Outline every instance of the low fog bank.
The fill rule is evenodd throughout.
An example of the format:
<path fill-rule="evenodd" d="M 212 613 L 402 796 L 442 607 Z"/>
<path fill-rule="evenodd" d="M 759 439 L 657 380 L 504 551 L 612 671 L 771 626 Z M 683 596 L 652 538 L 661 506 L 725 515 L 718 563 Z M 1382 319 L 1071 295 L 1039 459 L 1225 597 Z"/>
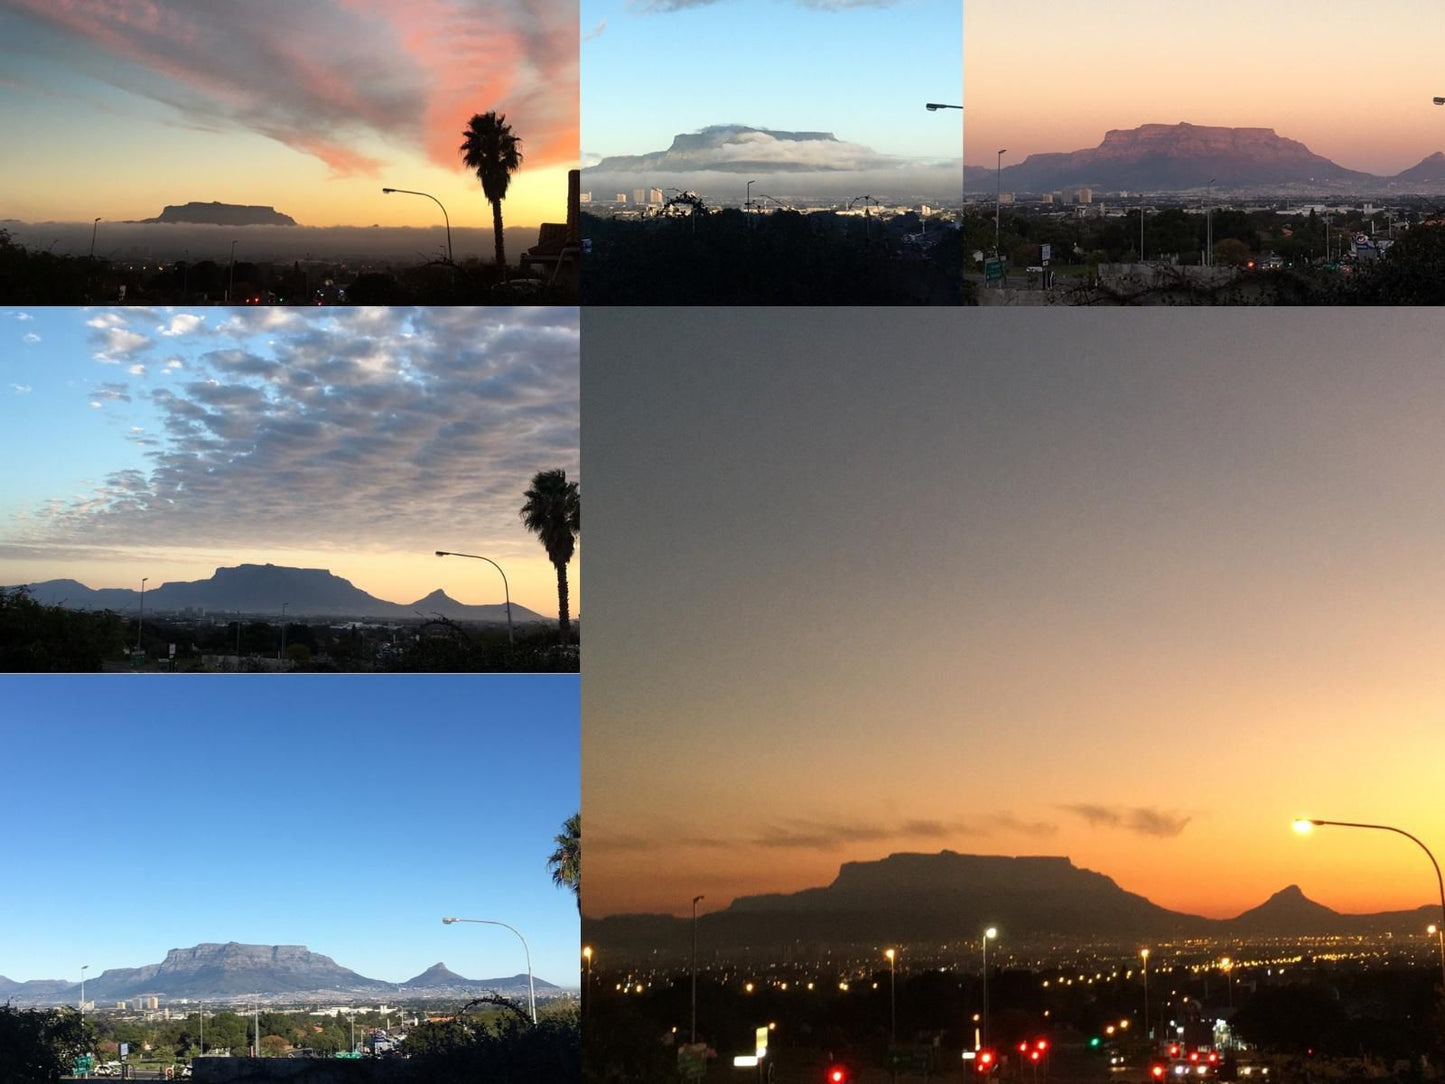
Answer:
<path fill-rule="evenodd" d="M 98 258 L 117 260 L 191 261 L 229 262 L 233 240 L 238 262 L 276 262 L 312 259 L 339 260 L 380 260 L 412 265 L 447 257 L 446 228 L 385 227 L 231 226 L 101 221 L 96 232 L 95 253 Z M 0 228 L 10 233 L 12 240 L 30 249 L 84 257 L 91 252 L 92 223 L 57 222 L 27 223 L 12 219 L 0 221 Z M 452 227 L 451 234 L 454 259 L 477 258 L 490 263 L 494 255 L 494 235 L 490 228 Z M 506 227 L 504 231 L 508 261 L 514 263 L 522 251 L 538 243 L 538 227 Z"/>

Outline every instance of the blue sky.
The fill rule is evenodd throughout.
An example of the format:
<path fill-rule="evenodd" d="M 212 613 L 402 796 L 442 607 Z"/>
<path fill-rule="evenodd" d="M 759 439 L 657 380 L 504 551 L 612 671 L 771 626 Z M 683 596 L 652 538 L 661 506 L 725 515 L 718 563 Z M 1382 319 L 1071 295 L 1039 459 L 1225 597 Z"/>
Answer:
<path fill-rule="evenodd" d="M 893 155 L 958 158 L 962 151 L 957 112 L 927 113 L 924 102 L 962 103 L 962 7 L 956 0 L 812 0 L 701 0 L 582 0 L 582 149 L 585 164 L 601 155 L 636 154 L 665 149 L 674 135 L 710 125 L 736 123 L 782 130 L 828 130 L 841 139 Z"/>
<path fill-rule="evenodd" d="M 0 585 L 72 577 L 94 588 L 205 578 L 216 568 L 248 561 L 330 569 L 380 598 L 409 603 L 439 587 L 465 603 L 500 602 L 497 582 L 434 558 L 437 548 L 481 553 L 506 566 L 515 601 L 547 614 L 555 601 L 555 574 L 540 543 L 519 523 L 522 495 L 535 472 L 558 467 L 578 476 L 578 333 L 576 309 L 135 309 L 0 309 L 0 457 L 27 465 L 0 484 Z"/>
<path fill-rule="evenodd" d="M 496 977 L 526 970 L 520 944 L 505 929 L 440 924 L 444 914 L 509 922 L 527 936 L 537 977 L 575 987 L 579 974 L 579 924 L 574 897 L 552 885 L 545 863 L 564 820 L 579 808 L 579 685 L 576 676 L 429 676 L 421 677 L 174 678 L 10 676 L 4 682 L 4 830 L 0 851 L 7 889 L 0 897 L 0 974 L 12 979 L 67 978 L 161 961 L 168 949 L 207 941 L 303 945 L 369 977 L 405 981 L 439 960 L 468 978 Z"/>

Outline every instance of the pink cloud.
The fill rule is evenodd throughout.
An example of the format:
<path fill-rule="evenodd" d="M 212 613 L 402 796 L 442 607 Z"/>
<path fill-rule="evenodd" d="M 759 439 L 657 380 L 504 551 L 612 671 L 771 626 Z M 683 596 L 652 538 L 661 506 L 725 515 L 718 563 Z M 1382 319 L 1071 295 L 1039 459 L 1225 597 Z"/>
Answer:
<path fill-rule="evenodd" d="M 92 75 L 173 107 L 201 127 L 238 127 L 259 133 L 325 162 L 335 176 L 376 174 L 383 162 L 356 149 L 357 140 L 368 135 L 423 149 L 430 159 L 449 169 L 462 169 L 456 149 L 470 115 L 491 110 L 505 113 L 522 139 L 526 166 L 576 163 L 578 143 L 577 54 L 577 0 L 496 0 L 484 6 L 473 0 L 415 0 L 403 6 L 387 0 L 251 0 L 235 5 L 197 5 L 189 0 L 6 0 L 11 6 L 124 64 L 99 63 L 84 51 L 67 51 L 62 60 Z"/>

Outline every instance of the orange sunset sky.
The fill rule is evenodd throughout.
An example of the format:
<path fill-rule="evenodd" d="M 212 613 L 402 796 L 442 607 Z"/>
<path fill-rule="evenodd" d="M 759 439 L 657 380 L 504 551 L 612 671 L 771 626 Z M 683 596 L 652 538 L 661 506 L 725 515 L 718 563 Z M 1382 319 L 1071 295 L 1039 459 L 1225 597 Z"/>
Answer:
<path fill-rule="evenodd" d="M 1065 855 L 1164 906 L 1212 916 L 1234 915 L 1290 884 L 1342 912 L 1415 907 L 1437 898 L 1430 864 L 1408 841 L 1384 834 L 1324 828 L 1304 839 L 1290 829 L 1297 815 L 1396 824 L 1445 849 L 1439 773 L 1445 761 L 1445 610 L 1444 376 L 1437 362 L 1445 318 L 1433 312 L 1145 312 L 1002 311 L 985 323 L 958 313 L 699 311 L 675 314 L 599 311 L 588 315 L 588 362 L 610 375 L 583 388 L 593 532 L 587 560 L 593 633 L 584 692 L 590 857 L 585 912 L 686 911 L 694 894 L 714 909 L 743 894 L 828 884 L 840 863 L 907 851 Z"/>
<path fill-rule="evenodd" d="M 382 186 L 427 191 L 447 206 L 453 226 L 491 226 L 491 209 L 457 153 L 467 121 L 475 112 L 500 111 L 522 141 L 523 167 L 514 177 L 503 209 L 507 225 L 530 226 L 565 215 L 566 171 L 578 164 L 577 6 L 575 0 L 416 0 L 403 5 L 369 0 L 253 0 L 237 5 L 198 5 L 175 0 L 138 4 L 122 0 L 0 0 L 0 110 L 11 146 L 24 149 L 0 161 L 1 216 L 32 222 L 139 219 L 159 214 L 163 206 L 197 200 L 273 206 L 305 225 L 434 225 L 438 210 L 426 199 L 381 195 Z"/>
<path fill-rule="evenodd" d="M 1153 123 L 1272 128 L 1346 167 L 1385 175 L 1396 173 L 1445 148 L 1445 110 L 1432 105 L 1432 96 L 1445 94 L 1445 75 L 1439 63 L 1440 9 L 1425 0 L 1383 0 L 1366 8 L 1292 0 L 1266 4 L 1229 0 L 1190 5 L 1137 0 L 1039 7 L 996 0 L 967 0 L 964 13 L 965 159 L 970 165 L 995 165 L 995 151 L 1006 147 L 1005 166 L 1035 153 L 1096 147 L 1106 131 Z"/>

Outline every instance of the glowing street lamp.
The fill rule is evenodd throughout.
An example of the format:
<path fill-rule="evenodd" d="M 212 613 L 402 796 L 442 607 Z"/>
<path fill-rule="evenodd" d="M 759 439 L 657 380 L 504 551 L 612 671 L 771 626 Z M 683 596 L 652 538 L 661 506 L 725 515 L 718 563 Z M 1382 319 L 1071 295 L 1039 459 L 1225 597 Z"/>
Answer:
<path fill-rule="evenodd" d="M 889 947 L 884 954 L 890 965 L 890 1004 L 891 1008 L 890 1043 L 896 1046 L 896 998 L 895 969 L 896 949 Z"/>
<path fill-rule="evenodd" d="M 1231 957 L 1225 957 L 1220 960 L 1219 965 L 1220 969 L 1226 973 L 1227 979 L 1227 988 L 1228 1004 L 1232 1009 L 1232 972 L 1234 965 Z"/>
<path fill-rule="evenodd" d="M 981 940 L 983 963 L 982 1000 L 982 1039 L 983 1047 L 987 1048 L 989 1040 L 988 1031 L 988 1020 L 989 1016 L 988 1001 L 987 945 L 989 940 L 997 938 L 998 930 L 991 926 L 984 930 Z"/>
<path fill-rule="evenodd" d="M 1144 1029 L 1146 1038 L 1150 1035 L 1149 1026 L 1149 1007 L 1147 989 L 1147 967 L 1150 950 L 1147 948 L 1143 948 L 1140 953 L 1143 963 L 1144 1014 Z"/>
<path fill-rule="evenodd" d="M 585 978 L 582 1005 L 583 1015 L 587 1015 L 588 1005 L 590 998 L 590 990 L 592 975 L 592 962 L 594 953 L 591 945 L 582 947 L 582 953 L 585 963 Z"/>
<path fill-rule="evenodd" d="M 1401 829 L 1392 826 L 1351 822 L 1341 822 L 1312 818 L 1298 818 L 1293 823 L 1294 830 L 1301 835 L 1309 834 L 1317 826 L 1334 826 L 1388 831 L 1403 836 L 1419 846 L 1429 859 L 1436 873 L 1442 911 L 1442 916 L 1445 916 L 1445 878 L 1442 878 L 1440 867 L 1434 856 L 1426 845 L 1415 836 Z M 1442 990 L 1445 990 L 1445 926 L 1436 930 L 1433 926 L 1432 931 L 1437 933 L 1439 945 L 1442 975 Z"/>
<path fill-rule="evenodd" d="M 522 934 L 514 927 L 499 921 L 452 917 L 443 917 L 442 922 L 446 924 L 452 924 L 460 922 L 467 923 L 495 925 L 508 929 L 516 935 L 522 943 L 527 964 L 529 984 L 529 1005 L 532 1022 L 535 1026 L 537 1020 L 536 1015 L 534 983 L 529 949 L 526 941 Z"/>

